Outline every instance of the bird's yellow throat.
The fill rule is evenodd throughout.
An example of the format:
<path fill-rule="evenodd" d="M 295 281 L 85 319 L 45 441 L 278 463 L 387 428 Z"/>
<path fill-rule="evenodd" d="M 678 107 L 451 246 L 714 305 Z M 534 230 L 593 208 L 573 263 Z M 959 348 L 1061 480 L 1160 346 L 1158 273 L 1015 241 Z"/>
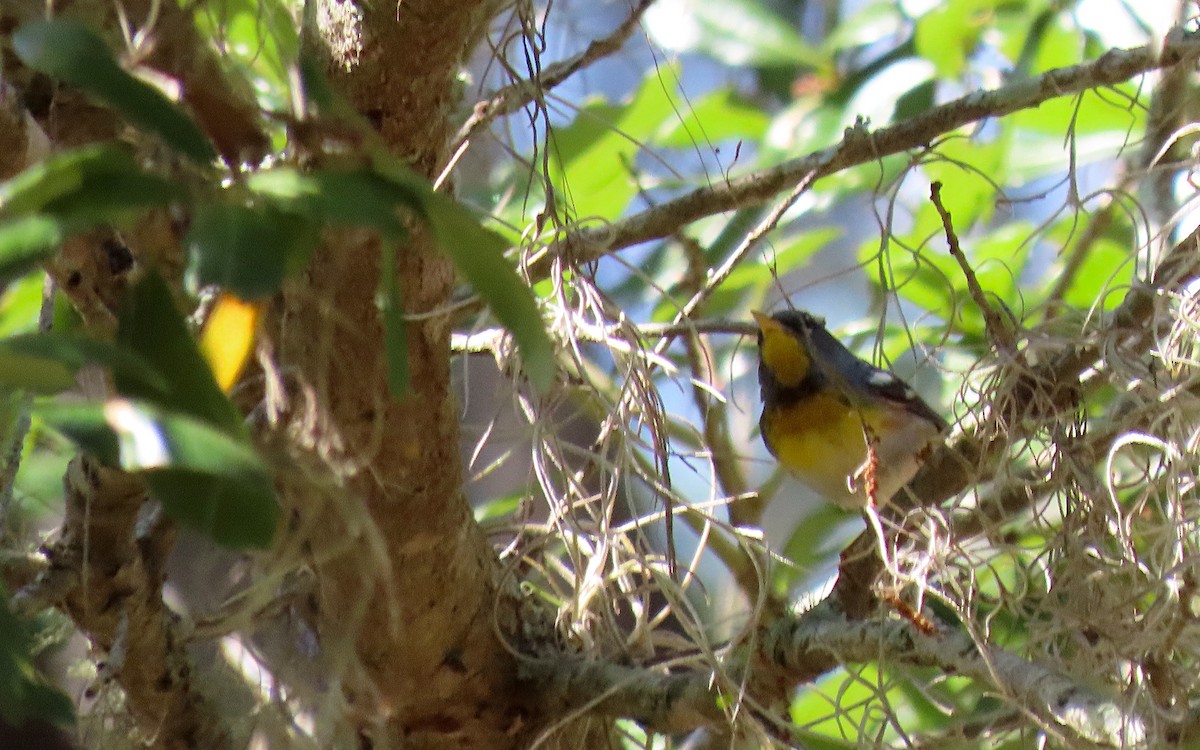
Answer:
<path fill-rule="evenodd" d="M 760 356 L 781 386 L 786 387 L 798 385 L 808 374 L 811 363 L 809 356 L 794 334 L 790 332 L 781 323 L 762 313 L 756 311 L 752 314 L 762 334 L 762 342 L 760 348 Z"/>

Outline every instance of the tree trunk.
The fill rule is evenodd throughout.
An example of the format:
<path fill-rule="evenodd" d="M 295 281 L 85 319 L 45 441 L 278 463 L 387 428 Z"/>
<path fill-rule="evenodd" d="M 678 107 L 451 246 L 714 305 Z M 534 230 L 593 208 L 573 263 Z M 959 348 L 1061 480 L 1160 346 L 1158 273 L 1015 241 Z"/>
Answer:
<path fill-rule="evenodd" d="M 327 235 L 307 272 L 306 285 L 285 295 L 278 318 L 279 363 L 297 373 L 293 400 L 315 404 L 316 416 L 300 406 L 291 409 L 291 426 L 344 481 L 345 496 L 321 510 L 293 497 L 301 514 L 321 513 L 329 547 L 339 546 L 348 534 L 374 543 L 356 546 L 318 566 L 319 616 L 324 648 L 336 651 L 354 642 L 347 683 L 361 734 L 409 747 L 511 747 L 521 723 L 514 686 L 515 662 L 498 637 L 497 622 L 508 632 L 513 621 L 512 602 L 497 591 L 498 563 L 463 494 L 457 408 L 450 386 L 450 316 L 435 313 L 447 307 L 455 282 L 454 268 L 425 233 L 416 229 L 403 247 L 382 249 L 379 237 L 357 232 Z M 479 39 L 495 3 L 428 0 L 420 2 L 325 5 L 321 24 L 331 55 L 327 71 L 334 86 L 376 128 L 391 151 L 426 176 L 432 176 L 443 162 L 460 63 Z M 407 327 L 411 393 L 401 397 L 389 396 L 383 326 L 377 303 L 382 252 L 394 252 L 406 313 L 415 316 Z M 387 726 L 371 726 L 386 716 Z"/>

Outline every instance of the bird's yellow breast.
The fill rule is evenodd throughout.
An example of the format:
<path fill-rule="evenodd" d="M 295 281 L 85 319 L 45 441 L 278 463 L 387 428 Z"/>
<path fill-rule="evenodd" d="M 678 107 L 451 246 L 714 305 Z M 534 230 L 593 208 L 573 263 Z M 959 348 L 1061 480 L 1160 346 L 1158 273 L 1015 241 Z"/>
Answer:
<path fill-rule="evenodd" d="M 813 395 L 794 404 L 772 408 L 765 413 L 762 424 L 763 435 L 768 447 L 782 465 L 819 492 L 832 499 L 840 495 L 849 495 L 847 480 L 866 460 L 866 445 L 862 419 L 832 392 Z"/>
<path fill-rule="evenodd" d="M 868 430 L 875 442 L 875 461 L 876 501 L 882 502 L 909 480 L 919 465 L 926 446 L 938 434 L 937 427 L 900 410 L 858 410 L 851 408 L 833 392 L 817 393 L 796 403 L 769 409 L 764 415 L 761 427 L 768 447 L 784 467 L 828 500 L 847 508 L 861 508 L 867 501 L 862 473 L 868 462 L 866 441 Z"/>

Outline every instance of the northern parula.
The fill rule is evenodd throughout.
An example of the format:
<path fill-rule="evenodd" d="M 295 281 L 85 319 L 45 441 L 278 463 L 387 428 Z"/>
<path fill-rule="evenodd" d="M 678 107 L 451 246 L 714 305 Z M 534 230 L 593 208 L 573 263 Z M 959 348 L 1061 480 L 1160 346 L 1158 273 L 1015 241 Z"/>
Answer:
<path fill-rule="evenodd" d="M 825 498 L 847 509 L 861 509 L 872 501 L 883 505 L 912 477 L 949 426 L 911 387 L 889 372 L 858 358 L 829 333 L 822 320 L 803 311 L 787 310 L 770 316 L 756 311 L 752 313 L 759 329 L 759 373 L 763 410 L 759 424 L 765 444 L 782 465 Z"/>

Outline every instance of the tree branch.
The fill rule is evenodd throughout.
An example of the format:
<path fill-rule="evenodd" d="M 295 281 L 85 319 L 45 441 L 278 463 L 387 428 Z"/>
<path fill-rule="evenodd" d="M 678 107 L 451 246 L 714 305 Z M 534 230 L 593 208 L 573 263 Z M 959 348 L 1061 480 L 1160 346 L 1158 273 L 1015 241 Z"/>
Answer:
<path fill-rule="evenodd" d="M 992 344 L 1005 354 L 1015 353 L 1014 335 L 1009 325 L 996 311 L 989 301 L 974 271 L 962 250 L 958 236 L 953 225 L 952 215 L 945 207 L 941 198 L 942 183 L 934 180 L 930 187 L 930 198 L 941 219 L 947 242 L 949 252 L 961 269 L 970 294 L 985 322 L 985 329 Z"/>
<path fill-rule="evenodd" d="M 574 263 L 589 263 L 604 255 L 638 243 L 669 236 L 684 225 L 707 216 L 766 201 L 806 179 L 818 179 L 852 167 L 916 148 L 927 147 L 935 138 L 968 124 L 1037 106 L 1046 101 L 1095 88 L 1114 85 L 1149 71 L 1173 66 L 1200 58 L 1200 33 L 1174 29 L 1160 45 L 1109 51 L 1092 62 L 1058 69 L 990 91 L 979 91 L 931 109 L 919 116 L 872 132 L 863 124 L 847 129 L 841 143 L 742 177 L 705 186 L 617 222 L 572 233 L 533 254 L 527 262 L 527 272 L 534 281 L 547 277 L 556 258 L 564 257 Z"/>
<path fill-rule="evenodd" d="M 60 537 L 47 554 L 51 566 L 31 585 L 14 597 L 19 609 L 27 609 L 52 600 L 66 612 L 97 649 L 105 655 L 99 681 L 115 680 L 125 692 L 126 704 L 142 730 L 157 748 L 223 748 L 232 745 L 227 726 L 191 680 L 192 669 L 174 616 L 162 602 L 163 564 L 175 538 L 170 528 L 146 512 L 146 488 L 140 477 L 102 466 L 87 458 L 77 457 L 70 462 L 64 484 L 67 505 Z"/>
<path fill-rule="evenodd" d="M 1090 689 L 1067 676 L 1001 649 L 982 647 L 961 631 L 927 635 L 903 621 L 850 621 L 832 611 L 831 607 L 823 606 L 795 619 L 782 619 L 768 626 L 763 636 L 761 649 L 771 662 L 795 672 L 806 673 L 825 656 L 837 663 L 858 663 L 876 661 L 882 657 L 893 662 L 938 668 L 948 673 L 970 677 L 985 684 L 994 684 L 1010 699 L 1044 719 L 1048 719 L 1091 742 L 1120 746 L 1139 743 L 1145 739 L 1147 730 L 1143 719 L 1125 710 L 1119 703 Z"/>
<path fill-rule="evenodd" d="M 969 677 L 986 685 L 995 685 L 1012 703 L 1091 742 L 1122 746 L 1143 741 L 1147 733 L 1143 718 L 1125 710 L 1119 703 L 1054 670 L 1000 649 L 980 646 L 961 630 L 926 635 L 902 620 L 849 621 L 826 603 L 800 616 L 779 618 L 765 627 L 755 657 L 805 683 L 842 664 L 883 662 L 937 668 L 947 673 Z M 631 718 L 659 732 L 678 733 L 702 727 L 722 726 L 729 719 L 722 706 L 732 702 L 712 675 L 696 672 L 666 673 L 661 671 L 585 660 L 572 656 L 526 662 L 522 667 L 522 678 L 533 683 L 549 710 L 588 712 L 610 717 Z M 747 669 L 746 653 L 740 650 L 731 659 L 731 673 Z"/>
<path fill-rule="evenodd" d="M 666 733 L 678 733 L 705 726 L 719 726 L 727 718 L 717 699 L 717 693 L 707 677 L 693 672 L 673 674 L 605 662 L 589 661 L 573 656 L 524 662 L 520 669 L 520 678 L 533 684 L 542 711 L 548 715 L 565 716 L 572 712 L 589 713 L 615 718 L 631 718 L 653 730 Z"/>

